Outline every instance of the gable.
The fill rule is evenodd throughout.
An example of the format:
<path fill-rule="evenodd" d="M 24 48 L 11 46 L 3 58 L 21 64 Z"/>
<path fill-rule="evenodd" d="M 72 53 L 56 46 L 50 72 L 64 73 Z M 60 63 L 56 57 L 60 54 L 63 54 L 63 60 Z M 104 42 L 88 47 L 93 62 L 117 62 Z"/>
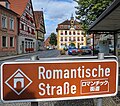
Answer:
<path fill-rule="evenodd" d="M 26 8 L 27 4 L 29 1 L 30 0 L 9 0 L 10 4 L 10 9 L 12 10 L 21 16 Z"/>

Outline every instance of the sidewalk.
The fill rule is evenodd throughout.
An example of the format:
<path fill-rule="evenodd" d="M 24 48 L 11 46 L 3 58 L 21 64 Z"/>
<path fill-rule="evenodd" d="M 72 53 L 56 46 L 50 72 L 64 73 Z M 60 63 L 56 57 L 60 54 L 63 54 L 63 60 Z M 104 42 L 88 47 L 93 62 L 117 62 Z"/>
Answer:
<path fill-rule="evenodd" d="M 28 53 L 24 54 L 20 54 L 11 56 L 6 56 L 0 57 L 0 61 L 5 60 L 6 60 L 19 57 L 31 55 L 34 55 L 39 52 L 38 50 L 38 52 Z"/>

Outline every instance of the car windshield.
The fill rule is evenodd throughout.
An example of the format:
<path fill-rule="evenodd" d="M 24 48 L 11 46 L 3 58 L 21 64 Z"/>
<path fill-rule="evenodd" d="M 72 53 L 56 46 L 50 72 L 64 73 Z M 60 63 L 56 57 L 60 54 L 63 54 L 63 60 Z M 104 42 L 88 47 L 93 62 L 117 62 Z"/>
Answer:
<path fill-rule="evenodd" d="M 81 49 L 90 49 L 90 47 L 88 46 L 82 46 Z"/>

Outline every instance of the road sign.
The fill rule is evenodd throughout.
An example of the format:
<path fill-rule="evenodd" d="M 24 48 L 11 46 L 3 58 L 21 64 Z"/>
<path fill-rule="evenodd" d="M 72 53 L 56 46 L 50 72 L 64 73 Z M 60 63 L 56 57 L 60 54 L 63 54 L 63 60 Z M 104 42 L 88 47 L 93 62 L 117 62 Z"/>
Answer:
<path fill-rule="evenodd" d="M 101 60 L 95 59 L 83 60 L 85 59 L 79 60 L 80 59 L 74 60 L 55 60 L 51 61 L 47 61 L 21 62 L 7 62 L 2 64 L 1 69 L 1 88 L 2 86 L 1 93 L 1 97 L 4 103 L 5 102 L 14 102 L 35 101 L 42 101 L 59 100 L 80 99 L 88 98 L 103 97 L 112 96 L 116 95 L 117 91 L 118 83 L 118 62 L 114 59 L 107 59 Z"/>

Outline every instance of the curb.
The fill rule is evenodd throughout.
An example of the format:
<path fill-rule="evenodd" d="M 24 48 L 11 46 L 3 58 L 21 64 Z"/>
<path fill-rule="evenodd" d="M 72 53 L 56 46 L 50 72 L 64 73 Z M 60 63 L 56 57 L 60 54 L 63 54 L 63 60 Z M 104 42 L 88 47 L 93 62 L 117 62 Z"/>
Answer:
<path fill-rule="evenodd" d="M 34 54 L 38 53 L 36 52 L 32 53 L 22 54 L 20 54 L 14 56 L 10 56 L 0 57 L 0 61 L 11 59 L 19 57 L 25 56 L 33 54 Z"/>

